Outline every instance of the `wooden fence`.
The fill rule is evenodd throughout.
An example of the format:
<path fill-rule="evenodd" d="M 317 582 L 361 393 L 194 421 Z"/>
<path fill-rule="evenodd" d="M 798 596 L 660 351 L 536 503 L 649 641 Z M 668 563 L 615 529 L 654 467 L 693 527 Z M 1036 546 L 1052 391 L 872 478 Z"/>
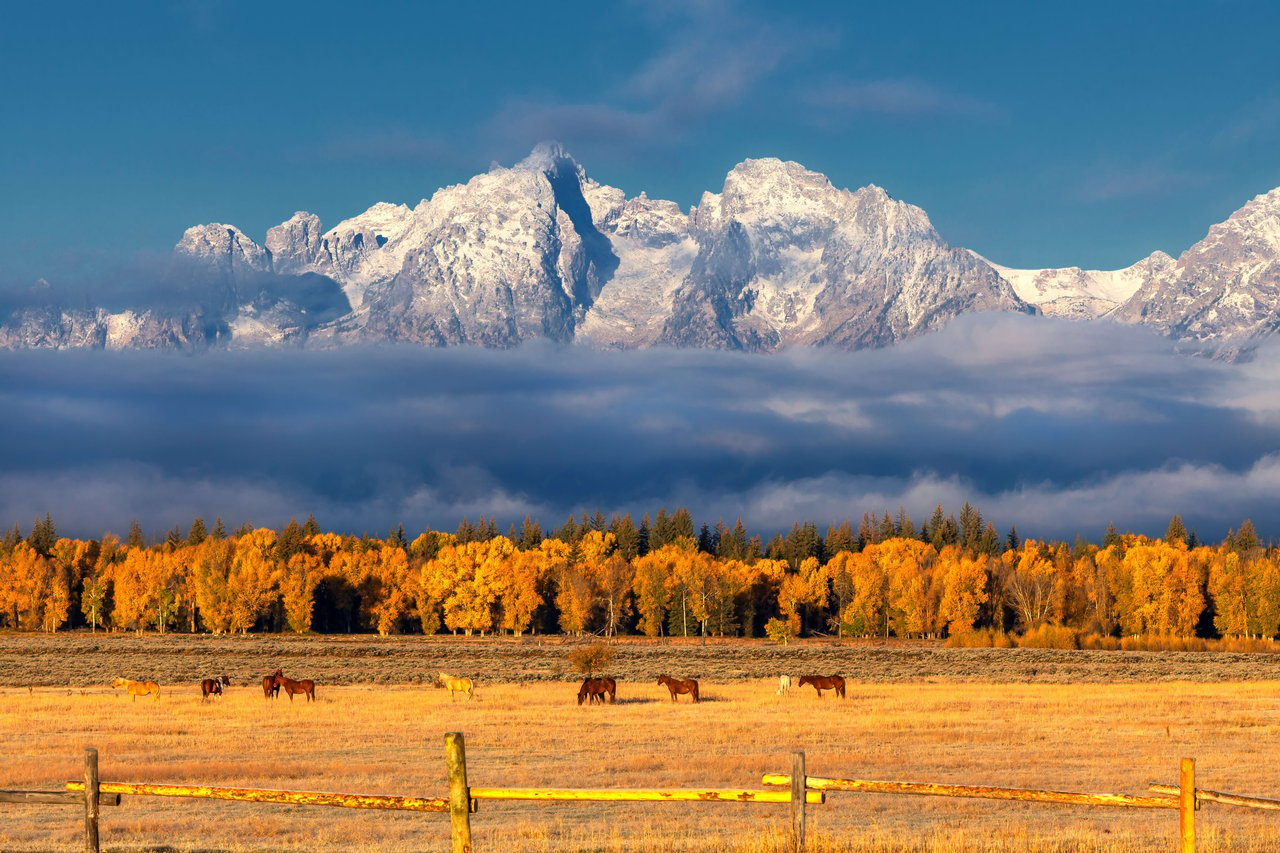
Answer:
<path fill-rule="evenodd" d="M 728 802 L 790 805 L 789 847 L 793 853 L 801 853 L 805 845 L 807 804 L 825 804 L 827 792 L 896 794 L 1025 801 L 1038 803 L 1178 810 L 1180 852 L 1195 852 L 1195 811 L 1205 802 L 1259 809 L 1280 810 L 1280 799 L 1248 796 L 1195 788 L 1195 760 L 1182 758 L 1178 786 L 1151 783 L 1149 795 L 1069 792 L 952 784 L 827 778 L 806 775 L 804 752 L 794 752 L 791 774 L 767 774 L 762 777 L 763 790 L 723 789 L 547 789 L 471 787 L 468 783 L 463 734 L 454 732 L 444 736 L 449 796 L 436 798 L 290 791 L 194 785 L 106 782 L 99 781 L 97 750 L 85 749 L 84 781 L 67 782 L 64 791 L 0 791 L 0 803 L 83 805 L 85 812 L 85 852 L 99 853 L 99 806 L 119 806 L 123 795 L 198 798 L 253 802 L 450 813 L 452 853 L 471 853 L 471 818 L 481 800 L 655 802 Z"/>

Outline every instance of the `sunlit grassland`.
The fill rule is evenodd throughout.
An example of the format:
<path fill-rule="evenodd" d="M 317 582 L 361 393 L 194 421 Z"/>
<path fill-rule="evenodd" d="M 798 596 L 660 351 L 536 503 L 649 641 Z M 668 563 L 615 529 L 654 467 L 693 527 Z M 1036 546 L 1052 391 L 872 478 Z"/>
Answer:
<path fill-rule="evenodd" d="M 456 730 L 466 734 L 470 781 L 477 786 L 610 787 L 759 787 L 762 772 L 789 772 L 791 749 L 806 750 L 809 774 L 1093 791 L 1143 793 L 1149 781 L 1176 782 L 1178 757 L 1195 756 L 1202 787 L 1265 795 L 1280 793 L 1280 771 L 1269 759 L 1280 733 L 1280 685 L 1273 682 L 1088 685 L 955 683 L 850 685 L 847 700 L 817 699 L 809 688 L 776 697 L 773 682 L 704 683 L 705 702 L 672 704 L 658 684 L 621 681 L 617 706 L 578 706 L 571 683 L 480 683 L 474 702 L 423 686 L 319 686 L 317 703 L 264 700 L 258 686 L 233 687 L 223 699 L 202 704 L 196 685 L 166 685 L 160 701 L 127 698 L 103 688 L 0 689 L 0 787 L 49 788 L 79 776 L 82 747 L 98 746 L 104 780 L 196 783 L 432 796 L 445 793 L 443 733 Z M 810 806 L 811 850 L 1172 850 L 1177 812 L 832 793 L 825 806 Z M 447 816 L 127 797 L 122 808 L 104 809 L 104 847 L 109 850 L 447 850 Z M 787 806 L 724 804 L 530 804 L 484 801 L 473 821 L 478 850 L 715 850 L 770 851 L 783 849 Z M 0 850 L 74 849 L 81 818 L 74 807 L 1 807 Z M 1209 806 L 1199 813 L 1202 850 L 1270 850 L 1280 848 L 1280 816 Z"/>

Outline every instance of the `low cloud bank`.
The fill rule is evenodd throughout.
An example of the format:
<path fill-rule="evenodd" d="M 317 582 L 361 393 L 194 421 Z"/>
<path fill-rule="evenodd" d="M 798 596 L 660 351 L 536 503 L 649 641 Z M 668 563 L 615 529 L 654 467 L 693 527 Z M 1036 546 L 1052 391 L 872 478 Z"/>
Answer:
<path fill-rule="evenodd" d="M 1110 520 L 1122 529 L 1159 534 L 1177 512 L 1204 538 L 1213 540 L 1248 516 L 1268 535 L 1280 505 L 1280 347 L 1264 347 L 1250 364 L 1229 365 L 1175 355 L 1167 342 L 1135 327 L 977 314 L 909 344 L 877 351 L 796 350 L 774 355 L 659 350 L 617 353 L 534 345 L 513 351 L 395 348 L 213 353 L 197 356 L 170 353 L 28 352 L 0 353 L 0 522 L 24 525 L 49 510 L 62 533 L 86 535 L 125 530 L 135 516 L 153 533 L 199 516 L 273 526 L 313 512 L 324 527 L 354 532 L 454 527 L 463 516 L 495 515 L 504 525 L 529 513 L 551 528 L 582 509 L 640 513 L 683 504 L 702 521 L 743 519 L 754 530 L 774 532 L 801 518 L 827 523 L 904 506 L 919 521 L 939 502 L 954 512 L 968 499 L 1004 531 L 1013 523 L 1026 535 L 1098 538 Z"/>

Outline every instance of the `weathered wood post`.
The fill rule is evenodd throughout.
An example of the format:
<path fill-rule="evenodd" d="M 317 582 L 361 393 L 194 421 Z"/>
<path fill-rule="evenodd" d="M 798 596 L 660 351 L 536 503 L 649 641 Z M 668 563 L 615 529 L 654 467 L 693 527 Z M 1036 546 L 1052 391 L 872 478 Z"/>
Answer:
<path fill-rule="evenodd" d="M 806 821 L 806 799 L 807 779 L 805 765 L 805 752 L 798 750 L 793 752 L 793 762 L 791 774 L 791 816 L 790 849 L 791 853 L 803 853 L 805 845 Z"/>
<path fill-rule="evenodd" d="M 1195 853 L 1196 848 L 1195 835 L 1195 815 L 1196 803 L 1195 780 L 1195 760 L 1191 758 L 1182 758 L 1180 766 L 1179 791 L 1180 833 L 1180 853 Z"/>
<path fill-rule="evenodd" d="M 86 748 L 84 754 L 85 808 L 85 853 L 99 853 L 100 848 L 99 839 L 100 788 L 98 768 L 98 751 L 94 748 Z"/>
<path fill-rule="evenodd" d="M 464 738 L 461 732 L 450 732 L 445 735 L 445 749 L 449 788 L 452 848 L 453 853 L 471 853 L 472 847 L 470 820 L 470 811 L 471 799 L 467 779 Z"/>

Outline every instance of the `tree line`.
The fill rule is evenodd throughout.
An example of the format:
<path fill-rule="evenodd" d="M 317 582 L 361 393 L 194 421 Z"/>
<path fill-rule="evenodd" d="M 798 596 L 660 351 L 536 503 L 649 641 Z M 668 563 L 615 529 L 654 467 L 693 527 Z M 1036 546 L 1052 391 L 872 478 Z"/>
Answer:
<path fill-rule="evenodd" d="M 805 521 L 765 543 L 741 523 L 696 526 L 688 510 L 662 511 L 636 525 L 629 515 L 584 514 L 547 533 L 531 518 L 501 534 L 493 519 L 464 520 L 453 533 L 427 530 L 410 540 L 400 525 L 381 538 L 324 532 L 312 518 L 276 530 L 245 525 L 229 533 L 219 519 L 210 530 L 200 518 L 184 533 L 176 528 L 158 541 L 147 541 L 136 521 L 124 541 L 111 534 L 89 540 L 59 537 L 48 514 L 25 537 L 16 525 L 0 542 L 0 627 L 47 632 L 68 628 L 229 633 L 250 631 L 507 634 L 542 633 L 667 636 L 865 636 L 938 637 L 980 630 L 1027 631 L 1053 625 L 1109 636 L 1275 637 L 1280 631 L 1280 549 L 1264 545 L 1248 520 L 1217 545 L 1205 545 L 1174 516 L 1163 539 L 1106 531 L 1100 544 L 1022 539 L 1014 528 L 1003 537 L 968 503 L 956 518 L 939 508 L 918 527 L 903 510 L 826 528 Z"/>

